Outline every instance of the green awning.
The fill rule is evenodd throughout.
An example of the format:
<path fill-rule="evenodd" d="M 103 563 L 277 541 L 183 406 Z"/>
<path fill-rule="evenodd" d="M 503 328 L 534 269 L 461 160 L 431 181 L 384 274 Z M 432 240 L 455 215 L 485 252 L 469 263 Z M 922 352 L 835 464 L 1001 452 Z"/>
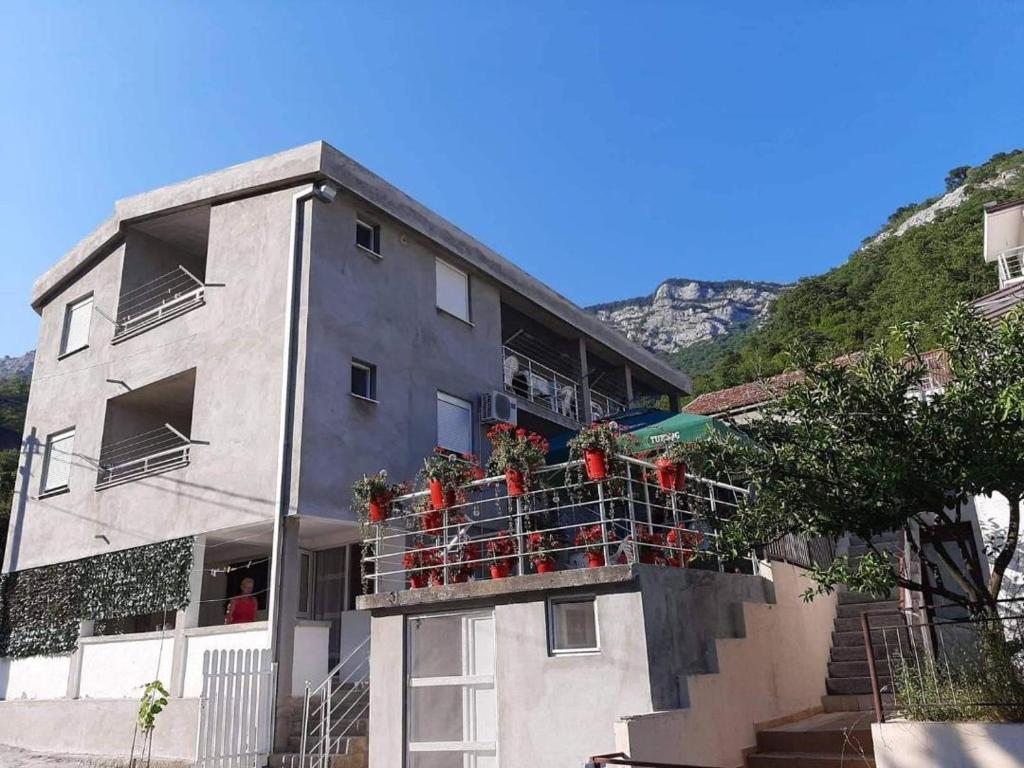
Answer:
<path fill-rule="evenodd" d="M 717 434 L 728 435 L 743 435 L 730 427 L 726 423 L 712 417 L 686 413 L 679 413 L 657 423 L 634 431 L 629 434 L 636 442 L 635 453 L 641 453 L 659 449 L 672 442 L 691 442 Z"/>

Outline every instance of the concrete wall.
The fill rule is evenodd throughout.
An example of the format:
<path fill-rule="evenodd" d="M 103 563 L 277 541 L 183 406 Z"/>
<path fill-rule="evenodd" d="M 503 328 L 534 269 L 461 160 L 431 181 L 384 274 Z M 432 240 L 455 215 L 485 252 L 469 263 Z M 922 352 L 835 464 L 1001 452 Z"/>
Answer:
<path fill-rule="evenodd" d="M 59 656 L 41 656 L 19 659 L 0 658 L 0 700 L 29 699 L 49 699 L 65 697 L 66 692 L 71 658 L 68 654 Z"/>
<path fill-rule="evenodd" d="M 145 685 L 156 679 L 170 683 L 174 640 L 172 634 L 144 633 L 126 635 L 83 638 L 79 640 L 79 653 L 81 657 L 80 697 L 107 699 L 126 698 L 139 699 Z"/>
<path fill-rule="evenodd" d="M 744 603 L 741 607 L 745 636 L 715 640 L 716 669 L 710 673 L 686 677 L 689 707 L 628 718 L 616 726 L 617 748 L 638 759 L 735 768 L 743 764 L 743 752 L 755 745 L 755 724 L 819 709 L 825 685 L 836 602 L 835 596 L 821 597 L 806 605 L 799 596 L 808 584 L 801 570 L 789 565 L 772 564 L 775 604 Z"/>
<path fill-rule="evenodd" d="M 412 480 L 436 442 L 436 391 L 441 390 L 475 404 L 481 393 L 501 387 L 500 346 L 501 342 L 500 299 L 494 283 L 478 274 L 470 275 L 472 325 L 436 310 L 435 259 L 444 253 L 407 228 L 342 193 L 332 204 L 312 207 L 311 260 L 308 298 L 310 313 L 305 344 L 305 385 L 302 417 L 303 445 L 299 503 L 304 513 L 332 517 L 349 517 L 350 484 L 360 475 L 386 468 L 397 480 Z M 350 396 L 350 369 L 352 357 L 377 366 L 377 404 Z M 354 244 L 357 212 L 381 225 L 381 258 L 377 258 Z M 481 429 L 473 442 L 478 453 L 485 447 Z"/>
<path fill-rule="evenodd" d="M 1024 723 L 1009 724 L 969 722 L 965 723 L 898 722 L 871 725 L 875 762 L 878 768 L 917 768 L 921 766 L 942 766 L 946 768 L 1021 768 L 1024 764 Z"/>
<path fill-rule="evenodd" d="M 61 700 L 53 701 L 0 701 L 0 744 L 26 749 L 50 752 L 125 757 L 130 753 L 139 700 L 97 700 L 86 701 Z M 153 737 L 152 757 L 187 760 L 194 760 L 199 708 L 198 699 L 173 699 L 157 717 Z"/>
<path fill-rule="evenodd" d="M 111 344 L 114 327 L 98 313 L 114 316 L 124 253 L 123 243 L 42 308 L 39 342 L 25 427 L 36 449 L 29 459 L 28 482 L 18 479 L 4 570 L 21 569 L 265 519 L 272 514 L 276 474 L 285 291 L 292 192 L 288 190 L 219 205 L 212 208 L 207 269 L 207 305 L 115 345 Z M 191 466 L 95 492 L 96 468 L 88 462 L 99 457 L 107 399 L 191 368 L 197 369 L 191 437 L 208 443 L 193 446 Z M 75 425 L 75 461 L 68 493 L 38 499 L 45 435 Z M 65 304 L 93 291 L 95 303 L 88 348 L 58 361 Z"/>

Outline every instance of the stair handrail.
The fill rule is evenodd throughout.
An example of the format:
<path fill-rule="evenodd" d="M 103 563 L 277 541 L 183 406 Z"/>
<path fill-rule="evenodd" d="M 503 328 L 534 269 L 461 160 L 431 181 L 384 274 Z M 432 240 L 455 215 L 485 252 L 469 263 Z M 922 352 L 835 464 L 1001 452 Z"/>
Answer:
<path fill-rule="evenodd" d="M 342 681 L 338 681 L 338 686 L 364 684 L 368 678 L 369 652 L 370 637 L 366 637 L 329 671 L 324 679 L 316 687 L 311 687 L 310 681 L 306 681 L 304 693 L 302 727 L 300 738 L 300 765 L 303 765 L 307 755 L 308 737 L 310 733 L 310 719 L 319 716 L 320 721 L 314 729 L 318 734 L 312 749 L 321 748 L 317 751 L 320 759 L 316 760 L 316 755 L 309 753 L 310 768 L 314 768 L 325 764 L 331 740 L 331 720 L 335 709 L 331 701 L 333 694 L 335 678 L 340 676 L 343 669 L 359 654 L 366 649 L 365 658 L 361 659 Z M 315 711 L 311 711 L 311 700 L 319 695 L 319 702 Z M 360 680 L 353 680 L 353 676 L 365 666 L 367 667 Z M 353 709 L 351 705 L 345 714 Z"/>

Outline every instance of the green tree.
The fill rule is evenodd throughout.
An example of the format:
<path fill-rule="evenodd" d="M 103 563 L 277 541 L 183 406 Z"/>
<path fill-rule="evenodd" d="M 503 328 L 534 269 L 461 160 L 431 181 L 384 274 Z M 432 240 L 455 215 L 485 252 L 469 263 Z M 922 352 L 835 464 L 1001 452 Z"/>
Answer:
<path fill-rule="evenodd" d="M 945 188 L 946 192 L 950 192 L 962 185 L 966 182 L 968 174 L 972 167 L 969 166 L 959 166 L 950 170 L 945 179 Z"/>
<path fill-rule="evenodd" d="M 845 557 L 811 573 L 819 591 L 829 591 L 842 582 L 859 591 L 883 593 L 897 585 L 920 591 L 923 584 L 906 573 L 877 541 L 885 532 L 904 530 L 911 553 L 929 573 L 932 591 L 960 605 L 993 611 L 1007 567 L 1018 545 L 1024 470 L 1024 308 L 997 325 L 986 323 L 963 304 L 946 314 L 939 332 L 954 378 L 940 393 L 925 398 L 919 386 L 927 370 L 917 344 L 916 326 L 898 326 L 889 340 L 872 344 L 850 364 L 818 363 L 803 354 L 797 355 L 806 376 L 766 408 L 764 417 L 752 430 L 755 440 L 695 444 L 691 461 L 696 470 L 748 479 L 754 492 L 724 528 L 734 553 L 747 552 L 787 534 L 836 537 L 849 533 L 864 538 L 870 551 L 855 565 Z M 999 492 L 1009 501 L 1006 535 L 987 580 L 974 563 L 966 542 L 948 543 L 935 533 L 965 519 L 966 507 L 974 496 Z"/>

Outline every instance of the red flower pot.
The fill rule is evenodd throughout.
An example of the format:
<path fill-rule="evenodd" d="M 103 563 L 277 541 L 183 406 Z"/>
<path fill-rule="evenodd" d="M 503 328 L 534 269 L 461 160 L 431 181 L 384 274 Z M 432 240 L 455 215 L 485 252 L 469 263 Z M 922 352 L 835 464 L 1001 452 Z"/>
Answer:
<path fill-rule="evenodd" d="M 599 552 L 588 552 L 586 553 L 588 568 L 597 568 L 605 565 L 605 558 L 603 553 Z"/>
<path fill-rule="evenodd" d="M 678 482 L 678 465 L 667 459 L 662 458 L 655 462 L 659 487 L 664 491 L 671 491 L 675 490 Z"/>
<path fill-rule="evenodd" d="M 409 586 L 414 589 L 427 587 L 428 578 L 426 574 L 419 573 L 409 575 Z"/>
<path fill-rule="evenodd" d="M 605 451 L 598 449 L 586 449 L 584 452 L 585 466 L 588 479 L 593 480 L 604 480 L 607 476 L 607 465 Z"/>
<path fill-rule="evenodd" d="M 390 499 L 386 498 L 370 498 L 368 505 L 368 515 L 370 523 L 380 523 L 387 519 L 388 513 L 388 507 L 390 503 Z"/>
<path fill-rule="evenodd" d="M 675 484 L 675 489 L 677 492 L 681 492 L 685 491 L 686 485 L 686 474 L 687 468 L 685 464 L 680 464 L 676 467 Z"/>
<path fill-rule="evenodd" d="M 535 561 L 535 566 L 537 574 L 544 573 L 550 573 L 556 571 L 556 565 L 554 560 L 550 558 L 544 558 Z"/>
<path fill-rule="evenodd" d="M 523 473 L 519 470 L 512 468 L 505 469 L 506 482 L 509 496 L 522 496 L 525 492 L 525 478 Z"/>
<path fill-rule="evenodd" d="M 497 563 L 490 564 L 490 574 L 492 579 L 500 579 L 508 577 L 510 572 L 510 565 L 506 562 L 501 562 Z"/>
<path fill-rule="evenodd" d="M 432 510 L 423 513 L 421 519 L 423 529 L 426 533 L 435 534 L 439 533 L 443 523 L 443 517 L 441 512 L 436 510 Z"/>
<path fill-rule="evenodd" d="M 440 481 L 431 478 L 428 482 L 431 504 L 434 509 L 442 509 L 445 505 L 445 496 L 444 489 Z"/>

